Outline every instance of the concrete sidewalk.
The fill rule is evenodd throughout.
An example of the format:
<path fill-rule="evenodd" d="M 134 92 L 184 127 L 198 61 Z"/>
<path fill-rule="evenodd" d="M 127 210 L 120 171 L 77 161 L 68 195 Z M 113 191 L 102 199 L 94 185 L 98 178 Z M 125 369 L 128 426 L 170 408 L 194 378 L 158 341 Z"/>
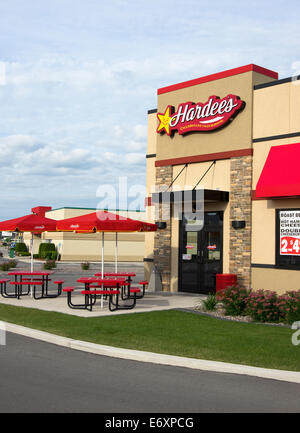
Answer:
<path fill-rule="evenodd" d="M 180 308 L 192 308 L 201 302 L 201 295 L 179 294 L 181 295 L 157 292 L 148 292 L 143 299 L 137 300 L 137 304 L 135 308 L 131 310 L 119 310 L 115 312 L 110 312 L 108 308 L 108 302 L 104 300 L 104 307 L 102 310 L 99 299 L 92 312 L 84 310 L 74 310 L 69 308 L 67 304 L 67 298 L 65 294 L 61 295 L 60 298 L 35 300 L 29 296 L 23 296 L 20 300 L 14 299 L 8 299 L 1 297 L 0 302 L 1 304 L 18 306 L 21 307 L 39 309 L 39 310 L 56 312 L 81 317 L 99 317 L 123 314 L 130 314 L 144 312 L 159 311 Z M 83 303 L 84 299 L 84 296 L 80 294 L 82 288 L 77 291 L 72 298 L 72 302 L 79 304 Z"/>

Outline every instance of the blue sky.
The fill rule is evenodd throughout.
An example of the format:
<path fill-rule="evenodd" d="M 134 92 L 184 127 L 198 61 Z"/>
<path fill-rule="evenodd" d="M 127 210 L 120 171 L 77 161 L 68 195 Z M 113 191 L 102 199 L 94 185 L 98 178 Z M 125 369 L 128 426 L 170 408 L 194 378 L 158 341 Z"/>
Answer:
<path fill-rule="evenodd" d="M 250 63 L 254 63 L 278 71 L 282 78 L 300 73 L 299 26 L 300 4 L 296 1 L 217 1 L 212 2 L 188 0 L 184 1 L 103 0 L 52 0 L 47 2 L 40 0 L 0 0 L 0 120 L 1 220 L 25 214 L 35 205 L 96 207 L 99 201 L 95 193 L 101 184 L 118 184 L 118 176 L 127 176 L 129 185 L 145 185 L 145 159 L 147 135 L 147 110 L 156 107 L 156 92 L 157 88 Z"/>

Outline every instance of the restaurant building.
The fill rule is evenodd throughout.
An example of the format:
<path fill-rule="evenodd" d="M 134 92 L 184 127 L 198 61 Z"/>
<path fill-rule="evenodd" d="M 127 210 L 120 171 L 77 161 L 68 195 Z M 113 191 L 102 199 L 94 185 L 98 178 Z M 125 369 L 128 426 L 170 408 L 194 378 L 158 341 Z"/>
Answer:
<path fill-rule="evenodd" d="M 235 274 L 239 285 L 255 289 L 267 289 L 282 292 L 300 287 L 300 76 L 279 80 L 276 72 L 251 64 L 245 66 L 158 89 L 157 108 L 148 111 L 147 192 L 146 204 L 149 217 L 155 206 L 158 213 L 156 219 L 162 223 L 156 234 L 146 234 L 145 270 L 148 276 L 153 266 L 160 275 L 164 291 L 180 292 L 207 293 L 216 289 L 216 274 Z M 203 191 L 204 207 L 203 227 L 194 228 L 188 214 L 178 217 L 178 200 L 188 190 L 193 209 L 197 209 L 198 191 Z M 169 204 L 170 214 L 166 217 L 164 209 Z"/>

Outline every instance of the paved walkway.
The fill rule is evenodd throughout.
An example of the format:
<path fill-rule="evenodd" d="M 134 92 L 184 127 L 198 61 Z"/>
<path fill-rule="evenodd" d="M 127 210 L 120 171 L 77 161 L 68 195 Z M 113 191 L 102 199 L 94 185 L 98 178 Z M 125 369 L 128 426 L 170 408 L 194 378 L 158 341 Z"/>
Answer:
<path fill-rule="evenodd" d="M 104 308 L 101 310 L 100 299 L 97 303 L 92 312 L 84 310 L 72 310 L 67 305 L 67 299 L 64 293 L 61 297 L 54 299 L 49 299 L 35 300 L 29 296 L 26 296 L 19 300 L 13 299 L 8 299 L 0 298 L 0 303 L 8 305 L 11 305 L 37 309 L 47 311 L 52 311 L 82 317 L 98 317 L 110 315 L 125 314 L 144 312 L 167 310 L 177 308 L 191 308 L 200 303 L 200 296 L 182 295 L 175 295 L 169 294 L 148 292 L 144 298 L 137 301 L 136 307 L 132 310 L 123 310 L 114 312 L 110 312 L 108 308 L 108 303 L 104 300 Z M 83 303 L 84 297 L 80 293 L 81 288 L 74 296 L 74 303 Z"/>
<path fill-rule="evenodd" d="M 56 312 L 83 317 L 99 317 L 108 315 L 125 314 L 143 312 L 158 311 L 177 308 L 192 308 L 199 304 L 204 296 L 189 294 L 174 294 L 162 292 L 148 292 L 144 298 L 137 301 L 136 307 L 132 310 L 127 310 L 112 312 L 109 311 L 107 301 L 104 302 L 104 308 L 101 310 L 100 299 L 91 312 L 83 310 L 72 310 L 67 305 L 67 299 L 65 294 L 58 298 L 52 299 L 35 300 L 29 296 L 22 297 L 20 300 L 0 298 L 0 303 L 5 304 Z M 83 304 L 84 298 L 80 291 L 85 288 L 76 281 L 82 276 L 89 277 L 94 276 L 95 272 L 100 272 L 101 268 L 101 263 L 91 263 L 91 268 L 87 271 L 82 271 L 80 263 L 58 262 L 52 278 L 52 280 L 61 279 L 65 281 L 64 286 L 75 286 L 76 288 L 73 299 L 75 304 Z M 140 281 L 144 279 L 144 268 L 143 263 L 119 263 L 119 271 L 127 272 L 131 271 L 136 273 L 136 277 L 133 280 L 133 286 L 137 286 Z M 30 260 L 18 260 L 17 270 L 30 270 Z M 114 263 L 105 263 L 105 271 L 110 272 L 114 272 Z M 42 270 L 42 263 L 36 262 L 34 268 L 36 270 Z M 7 278 L 7 273 L 0 272 L 0 278 Z M 55 285 L 50 285 L 53 290 Z"/>

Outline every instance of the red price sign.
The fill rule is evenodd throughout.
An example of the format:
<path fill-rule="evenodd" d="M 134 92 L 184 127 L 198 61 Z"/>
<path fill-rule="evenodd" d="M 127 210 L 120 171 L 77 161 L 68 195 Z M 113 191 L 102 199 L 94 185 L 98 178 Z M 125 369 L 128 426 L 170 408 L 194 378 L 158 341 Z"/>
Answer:
<path fill-rule="evenodd" d="M 286 236 L 281 238 L 280 253 L 282 255 L 300 255 L 300 239 L 295 237 Z"/>

